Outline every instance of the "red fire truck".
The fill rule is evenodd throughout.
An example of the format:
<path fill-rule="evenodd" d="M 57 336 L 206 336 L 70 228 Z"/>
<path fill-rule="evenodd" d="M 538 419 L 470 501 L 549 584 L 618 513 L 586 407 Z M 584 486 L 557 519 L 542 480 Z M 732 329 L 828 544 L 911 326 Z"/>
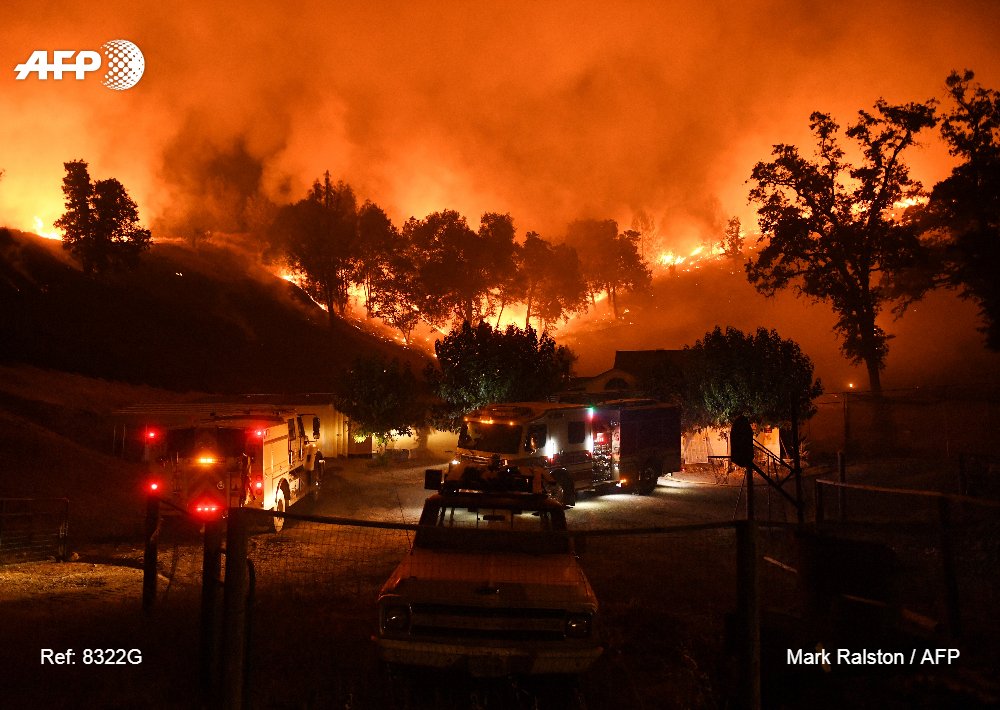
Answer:
<path fill-rule="evenodd" d="M 149 488 L 175 507 L 203 517 L 219 516 L 229 507 L 254 507 L 283 513 L 295 502 L 318 490 L 324 467 L 320 418 L 292 411 L 274 411 L 210 417 L 190 425 L 174 426 L 162 429 L 151 427 L 146 430 L 146 458 L 150 466 Z M 275 516 L 274 530 L 281 531 L 285 519 Z"/>

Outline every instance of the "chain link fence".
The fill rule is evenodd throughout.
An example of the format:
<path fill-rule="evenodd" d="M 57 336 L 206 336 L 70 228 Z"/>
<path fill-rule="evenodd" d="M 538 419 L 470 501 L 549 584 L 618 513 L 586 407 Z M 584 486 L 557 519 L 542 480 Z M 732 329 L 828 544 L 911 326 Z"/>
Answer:
<path fill-rule="evenodd" d="M 201 673 L 207 696 L 231 707 L 232 697 L 242 697 L 242 707 L 425 708 L 717 708 L 741 706 L 749 672 L 758 667 L 763 706 L 863 706 L 920 702 L 929 687 L 950 701 L 972 697 L 954 685 L 1000 664 L 997 621 L 998 520 L 996 507 L 965 498 L 848 487 L 841 512 L 834 484 L 818 482 L 818 523 L 800 527 L 755 495 L 761 520 L 753 537 L 743 520 L 639 529 L 570 527 L 580 563 L 600 603 L 599 630 L 605 651 L 581 677 L 475 678 L 463 673 L 389 667 L 378 660 L 375 642 L 378 591 L 410 550 L 419 526 L 285 513 L 282 533 L 271 533 L 273 513 L 240 509 L 223 546 L 221 522 L 205 540 L 205 549 L 217 548 L 218 567 L 203 563 L 196 546 L 168 543 L 191 539 L 191 522 L 161 522 L 159 573 L 178 591 L 202 579 Z M 787 653 L 827 648 L 925 649 L 961 646 L 963 669 L 898 667 L 834 670 L 790 664 Z M 245 567 L 245 585 L 232 584 L 230 572 Z M 747 634 L 756 627 L 760 651 L 754 657 Z"/>
<path fill-rule="evenodd" d="M 638 530 L 625 528 L 572 531 L 581 564 L 600 603 L 599 630 L 606 650 L 591 669 L 578 679 L 474 679 L 461 674 L 388 668 L 379 663 L 372 638 L 376 625 L 376 602 L 380 588 L 409 550 L 418 526 L 291 515 L 281 535 L 266 533 L 270 514 L 253 512 L 246 544 L 250 576 L 245 695 L 251 707 L 289 706 L 370 708 L 569 707 L 631 708 L 638 707 L 722 707 L 732 703 L 740 675 L 738 619 L 741 586 L 737 580 L 737 525 L 731 522 Z M 795 577 L 780 567 L 763 565 L 758 572 L 763 605 L 792 613 L 801 606 L 796 600 Z M 761 555 L 781 557 L 788 547 L 786 529 L 775 529 L 759 535 Z"/>
<path fill-rule="evenodd" d="M 24 498 L 0 498 L 0 564 L 45 560 L 51 558 L 60 560 L 65 559 L 68 530 L 69 501 L 64 498 L 34 499 Z"/>
<path fill-rule="evenodd" d="M 886 595 L 895 612 L 929 632 L 940 631 L 966 640 L 972 648 L 989 655 L 993 663 L 1000 663 L 996 639 L 1000 637 L 1000 616 L 995 612 L 1000 606 L 1000 502 L 931 492 L 884 488 L 819 481 L 817 485 L 817 516 L 825 530 L 841 539 L 865 543 L 884 558 L 880 575 L 885 578 Z"/>

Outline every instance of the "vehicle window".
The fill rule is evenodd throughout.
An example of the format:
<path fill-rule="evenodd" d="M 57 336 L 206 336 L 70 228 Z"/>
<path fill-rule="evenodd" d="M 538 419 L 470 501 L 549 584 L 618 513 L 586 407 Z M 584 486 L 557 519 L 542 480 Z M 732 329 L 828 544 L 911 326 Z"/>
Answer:
<path fill-rule="evenodd" d="M 579 421 L 570 421 L 568 424 L 568 444 L 583 444 L 585 441 L 585 422 Z"/>
<path fill-rule="evenodd" d="M 477 508 L 444 506 L 431 510 L 425 510 L 415 540 L 416 547 L 450 551 L 466 551 L 507 552 L 529 554 L 555 554 L 568 552 L 568 538 L 556 531 L 565 531 L 565 518 L 556 518 L 562 511 L 515 510 L 505 507 L 481 506 Z"/>
<path fill-rule="evenodd" d="M 496 453 L 516 454 L 519 449 L 521 429 L 519 426 L 502 423 L 473 422 L 463 424 L 459 437 L 458 447 L 466 449 Z"/>
<path fill-rule="evenodd" d="M 525 451 L 532 453 L 544 449 L 547 438 L 547 426 L 543 423 L 536 423 L 528 426 L 525 442 Z"/>

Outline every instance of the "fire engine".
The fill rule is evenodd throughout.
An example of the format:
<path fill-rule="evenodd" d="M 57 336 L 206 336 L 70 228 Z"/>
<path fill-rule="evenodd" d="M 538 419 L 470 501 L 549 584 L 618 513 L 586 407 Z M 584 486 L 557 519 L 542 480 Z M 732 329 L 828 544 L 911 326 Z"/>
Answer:
<path fill-rule="evenodd" d="M 652 493 L 661 475 L 681 469 L 681 430 L 679 408 L 646 400 L 617 400 L 591 406 L 542 402 L 488 405 L 465 416 L 459 436 L 456 457 L 447 475 L 449 479 L 456 480 L 499 463 L 524 469 L 543 467 L 549 493 L 567 505 L 574 505 L 578 491 L 616 488 L 644 495 Z"/>
<path fill-rule="evenodd" d="M 293 504 L 307 495 L 318 492 L 324 467 L 321 420 L 312 415 L 311 430 L 307 431 L 305 424 L 310 415 L 292 411 L 273 410 L 268 412 L 215 416 L 188 425 L 174 426 L 162 429 L 151 427 L 146 430 L 146 458 L 150 465 L 149 488 L 174 507 L 201 517 L 221 516 L 228 507 L 254 507 L 283 513 Z M 276 516 L 273 523 L 276 533 L 283 528 L 284 518 Z"/>

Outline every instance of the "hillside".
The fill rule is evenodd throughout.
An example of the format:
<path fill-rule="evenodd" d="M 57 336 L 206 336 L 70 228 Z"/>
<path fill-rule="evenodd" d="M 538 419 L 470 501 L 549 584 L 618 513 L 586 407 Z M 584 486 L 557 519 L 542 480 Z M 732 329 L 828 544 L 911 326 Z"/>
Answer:
<path fill-rule="evenodd" d="M 236 246 L 207 244 L 195 250 L 179 243 L 155 243 L 137 270 L 97 279 L 82 274 L 56 242 L 16 231 L 0 231 L 0 309 L 5 314 L 0 326 L 0 362 L 15 362 L 112 380 L 149 385 L 175 391 L 198 390 L 211 393 L 335 391 L 354 360 L 377 352 L 404 360 L 419 373 L 427 358 L 371 335 L 337 318 L 330 327 L 327 316 L 296 286 L 274 276 Z"/>

